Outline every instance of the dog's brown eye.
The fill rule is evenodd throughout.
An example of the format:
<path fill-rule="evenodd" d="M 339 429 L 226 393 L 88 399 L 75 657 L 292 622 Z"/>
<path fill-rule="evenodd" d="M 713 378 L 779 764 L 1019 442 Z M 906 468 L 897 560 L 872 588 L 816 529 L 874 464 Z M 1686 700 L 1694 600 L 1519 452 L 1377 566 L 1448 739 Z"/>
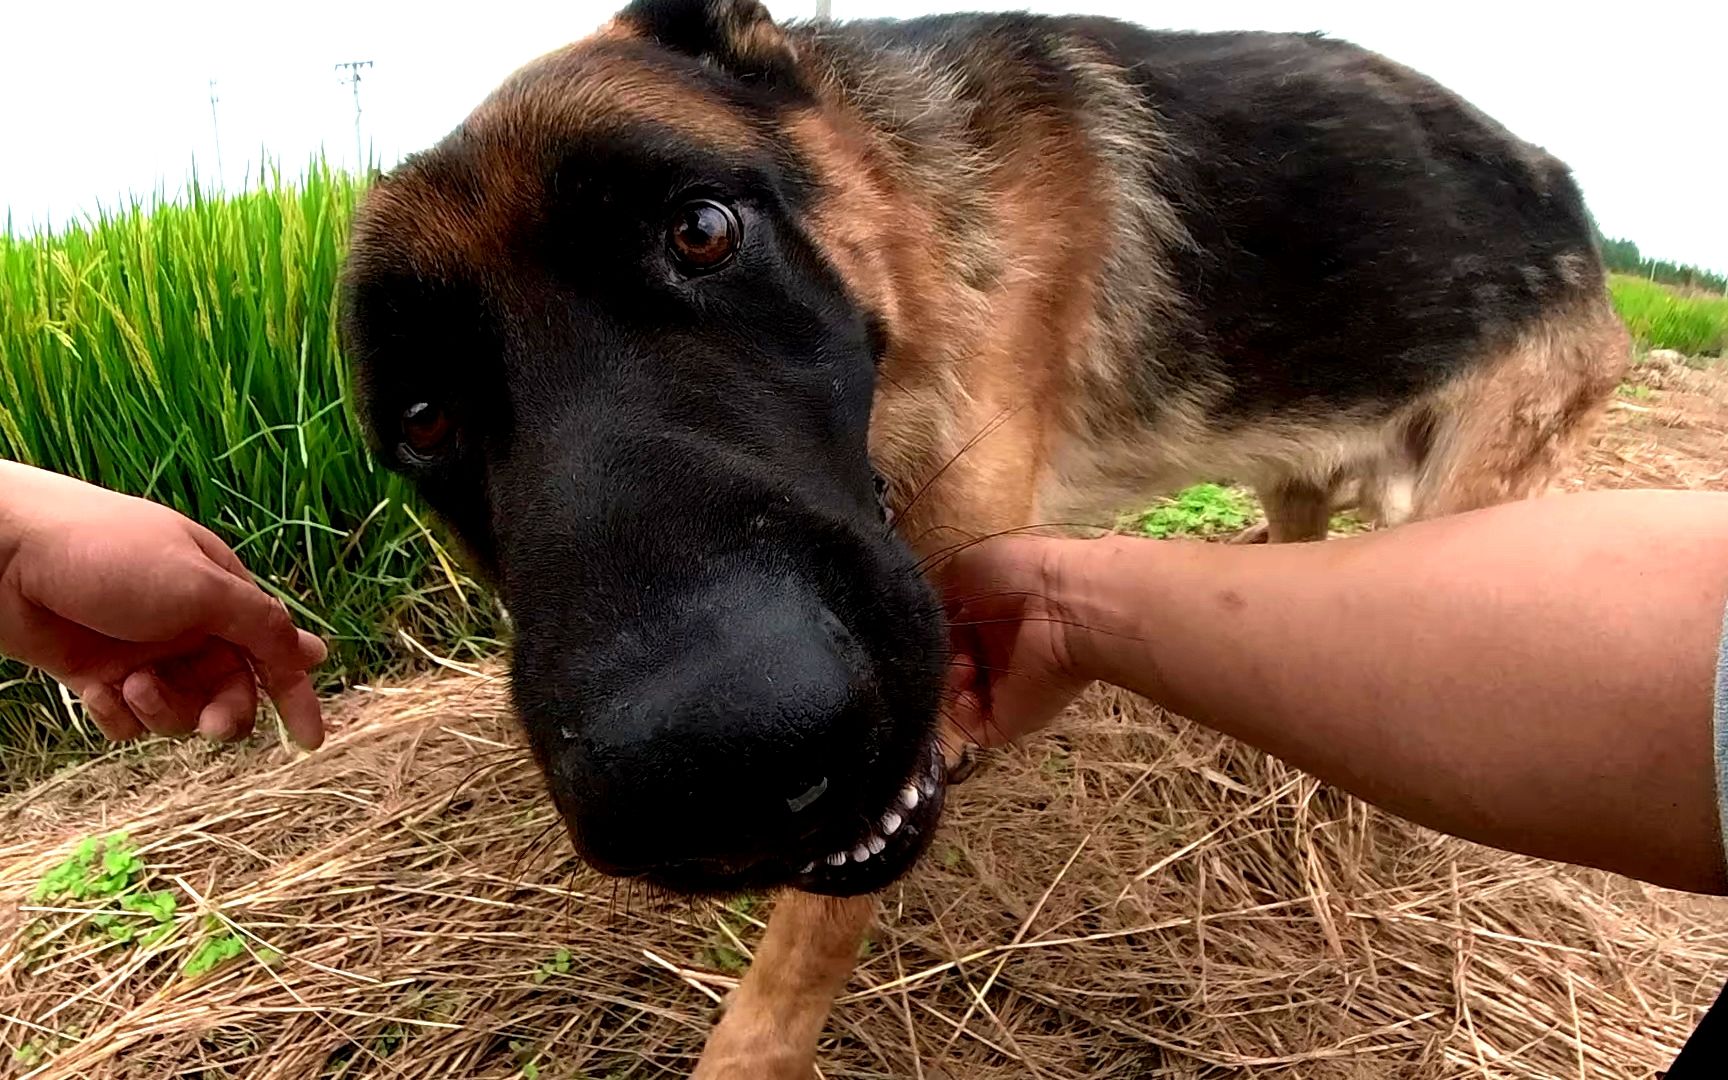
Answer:
<path fill-rule="evenodd" d="M 406 447 L 419 457 L 429 457 L 438 452 L 449 437 L 451 425 L 448 415 L 441 407 L 429 402 L 419 402 L 409 406 L 402 414 L 402 431 Z"/>
<path fill-rule="evenodd" d="M 672 220 L 669 231 L 669 244 L 679 260 L 691 269 L 706 270 L 717 268 L 733 256 L 741 238 L 741 225 L 734 211 L 721 203 L 706 199 L 689 202 L 679 209 Z"/>

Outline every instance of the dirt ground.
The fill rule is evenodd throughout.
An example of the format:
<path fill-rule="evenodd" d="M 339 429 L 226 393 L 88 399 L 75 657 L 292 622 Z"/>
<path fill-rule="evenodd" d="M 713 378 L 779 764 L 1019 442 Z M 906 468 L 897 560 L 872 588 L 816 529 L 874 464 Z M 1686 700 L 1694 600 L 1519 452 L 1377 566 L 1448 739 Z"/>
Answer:
<path fill-rule="evenodd" d="M 885 897 L 880 927 L 830 1025 L 819 1059 L 826 1078 L 1228 1078 L 1649 1077 L 1668 1062 L 1728 973 L 1728 905 L 1489 851 L 1399 823 L 1284 766 L 1119 693 L 1096 691 L 1054 733 L 992 757 L 957 795 L 929 860 Z M 576 867 L 508 719 L 496 673 L 447 671 L 400 686 L 355 691 L 332 705 L 333 738 L 309 758 L 263 743 L 238 751 L 186 746 L 94 763 L 0 804 L 0 1075 L 40 1077 L 433 1077 L 618 1078 L 686 1075 L 718 998 L 732 984 L 760 930 L 766 903 L 692 904 L 633 895 Z M 1570 487 L 1660 486 L 1723 489 L 1728 481 L 1728 379 L 1660 363 L 1637 372 Z M 138 845 L 140 885 L 178 896 L 171 933 L 148 946 L 97 932 L 94 902 L 31 901 L 30 891 L 84 836 L 124 828 Z M 234 937 L 239 955 L 198 978 L 184 968 L 205 944 Z"/>

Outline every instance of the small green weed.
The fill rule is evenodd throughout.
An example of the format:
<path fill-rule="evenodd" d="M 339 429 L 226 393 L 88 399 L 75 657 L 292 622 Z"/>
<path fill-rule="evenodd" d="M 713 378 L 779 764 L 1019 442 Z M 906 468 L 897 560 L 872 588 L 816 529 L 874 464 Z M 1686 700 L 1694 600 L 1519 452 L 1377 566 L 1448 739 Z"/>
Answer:
<path fill-rule="evenodd" d="M 958 846 L 953 844 L 942 844 L 938 852 L 938 860 L 945 869 L 956 870 L 960 868 L 964 861 L 964 854 Z"/>
<path fill-rule="evenodd" d="M 390 1057 L 399 1051 L 406 1042 L 408 1029 L 404 1024 L 390 1023 L 385 1026 L 373 1041 L 373 1052 L 381 1057 Z"/>
<path fill-rule="evenodd" d="M 1332 515 L 1329 522 L 1329 531 L 1334 534 L 1351 535 L 1368 531 L 1371 527 L 1369 523 L 1363 520 L 1353 511 L 1345 511 Z"/>
<path fill-rule="evenodd" d="M 150 873 L 130 836 L 122 831 L 106 837 L 89 836 L 79 842 L 68 859 L 48 872 L 29 894 L 34 903 L 78 904 L 71 917 L 86 920 L 87 931 L 103 935 L 118 945 L 156 946 L 175 932 L 180 911 L 179 897 L 174 891 L 145 889 Z M 244 940 L 227 923 L 213 915 L 204 918 L 204 935 L 180 970 L 188 979 L 200 976 L 247 951 Z M 258 962 L 269 968 L 280 960 L 280 954 L 266 948 L 252 950 Z M 50 927 L 40 918 L 23 930 L 26 937 L 37 938 Z"/>
<path fill-rule="evenodd" d="M 197 946 L 182 968 L 182 974 L 189 978 L 198 978 L 248 951 L 241 935 L 216 915 L 209 915 L 204 918 L 205 937 Z M 254 950 L 258 963 L 267 968 L 276 965 L 282 957 L 274 949 L 262 948 Z"/>
<path fill-rule="evenodd" d="M 749 966 L 748 958 L 734 943 L 734 938 L 740 938 L 753 925 L 752 914 L 760 905 L 762 899 L 755 894 L 745 893 L 728 900 L 717 914 L 719 924 L 699 953 L 699 962 L 708 968 L 734 974 L 741 973 Z"/>
<path fill-rule="evenodd" d="M 89 836 L 80 841 L 69 858 L 42 878 L 30 893 L 33 902 L 63 901 L 103 903 L 90 916 L 90 924 L 113 941 L 124 944 L 136 941 L 146 947 L 155 945 L 172 932 L 179 901 L 174 893 L 167 891 L 139 891 L 146 874 L 145 865 L 130 837 L 123 832 L 104 837 Z"/>
<path fill-rule="evenodd" d="M 241 954 L 244 950 L 243 942 L 235 933 L 205 938 L 197 947 L 182 969 L 182 973 L 188 977 L 195 978 L 212 970 L 224 962 Z"/>
<path fill-rule="evenodd" d="M 1251 497 L 1242 490 L 1211 483 L 1191 487 L 1170 498 L 1162 500 L 1152 508 L 1129 520 L 1127 529 L 1155 538 L 1178 536 L 1213 536 L 1233 533 L 1246 527 L 1253 518 L 1255 510 Z"/>
<path fill-rule="evenodd" d="M 539 1080 L 541 1074 L 539 1061 L 541 1057 L 540 1051 L 531 1043 L 519 1040 L 511 1040 L 509 1047 L 516 1060 L 523 1080 Z"/>
<path fill-rule="evenodd" d="M 748 967 L 748 960 L 736 947 L 727 942 L 712 938 L 701 950 L 699 958 L 704 967 L 733 974 L 743 973 Z"/>
<path fill-rule="evenodd" d="M 105 838 L 90 836 L 81 840 L 68 859 L 46 875 L 31 892 L 31 899 L 36 902 L 60 898 L 75 900 L 106 900 L 118 896 L 136 884 L 144 872 L 144 865 L 128 835 L 122 831 Z"/>
<path fill-rule="evenodd" d="M 204 938 L 200 941 L 182 968 L 182 974 L 189 978 L 196 978 L 208 973 L 230 960 L 248 952 L 245 942 L 240 933 L 218 916 L 211 914 L 203 918 Z M 267 968 L 275 966 L 281 959 L 280 953 L 268 948 L 258 948 L 251 951 L 259 964 Z"/>
<path fill-rule="evenodd" d="M 568 948 L 559 948 L 550 958 L 542 962 L 531 976 L 533 982 L 538 985 L 543 984 L 555 975 L 564 975 L 570 972 L 572 964 L 572 954 Z"/>
<path fill-rule="evenodd" d="M 1618 393 L 1623 397 L 1639 400 L 1649 400 L 1653 398 L 1654 392 L 1651 387 L 1643 384 L 1623 383 L 1618 388 Z"/>

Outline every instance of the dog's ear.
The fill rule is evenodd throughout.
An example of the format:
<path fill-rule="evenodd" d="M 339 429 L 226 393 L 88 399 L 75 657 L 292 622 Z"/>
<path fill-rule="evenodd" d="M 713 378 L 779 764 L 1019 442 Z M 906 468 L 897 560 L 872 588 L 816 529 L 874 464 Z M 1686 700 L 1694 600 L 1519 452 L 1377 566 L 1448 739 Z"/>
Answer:
<path fill-rule="evenodd" d="M 796 56 L 791 44 L 760 0 L 635 0 L 618 15 L 618 21 L 669 49 L 704 60 L 740 78 L 788 86 L 798 83 Z"/>

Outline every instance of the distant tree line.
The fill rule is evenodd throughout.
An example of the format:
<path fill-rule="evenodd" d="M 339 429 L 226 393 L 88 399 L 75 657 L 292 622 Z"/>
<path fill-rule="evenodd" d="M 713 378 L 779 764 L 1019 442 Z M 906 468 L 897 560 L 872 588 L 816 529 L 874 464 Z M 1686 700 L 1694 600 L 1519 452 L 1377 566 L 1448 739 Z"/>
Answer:
<path fill-rule="evenodd" d="M 1611 271 L 1639 276 L 1656 282 L 1680 287 L 1693 288 L 1728 294 L 1728 277 L 1691 265 L 1686 265 L 1643 257 L 1636 243 L 1630 240 L 1601 238 L 1601 248 L 1605 263 Z"/>

